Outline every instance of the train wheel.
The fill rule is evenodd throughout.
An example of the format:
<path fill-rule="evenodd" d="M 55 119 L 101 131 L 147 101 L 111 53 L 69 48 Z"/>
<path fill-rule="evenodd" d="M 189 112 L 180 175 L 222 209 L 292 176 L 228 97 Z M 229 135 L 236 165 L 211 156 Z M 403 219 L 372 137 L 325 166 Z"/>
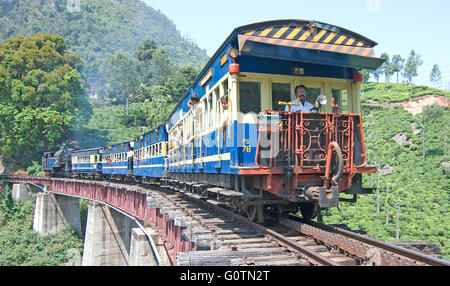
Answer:
<path fill-rule="evenodd" d="M 245 209 L 241 198 L 233 198 L 231 202 L 233 208 L 238 214 L 245 215 L 246 213 L 246 209 Z"/>
<path fill-rule="evenodd" d="M 252 221 L 256 221 L 257 213 L 257 206 L 255 205 L 251 205 L 246 207 L 246 212 L 248 219 Z"/>
<path fill-rule="evenodd" d="M 263 211 L 264 211 L 262 203 L 257 205 L 250 205 L 246 206 L 246 210 L 247 218 L 252 221 L 259 223 L 264 223 L 264 215 Z"/>
<path fill-rule="evenodd" d="M 319 207 L 317 203 L 300 203 L 300 211 L 302 215 L 302 216 L 305 220 L 309 220 L 314 219 L 317 215 L 319 211 Z"/>

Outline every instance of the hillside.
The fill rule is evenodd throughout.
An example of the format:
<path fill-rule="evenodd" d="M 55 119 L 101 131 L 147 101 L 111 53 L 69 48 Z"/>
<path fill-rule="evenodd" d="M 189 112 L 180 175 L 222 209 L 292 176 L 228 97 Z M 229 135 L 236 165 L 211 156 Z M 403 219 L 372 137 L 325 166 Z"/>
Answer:
<path fill-rule="evenodd" d="M 360 196 L 357 203 L 352 205 L 341 203 L 340 210 L 332 209 L 324 214 L 324 223 L 344 223 L 353 229 L 362 229 L 372 236 L 389 241 L 396 241 L 396 224 L 397 202 L 400 198 L 400 213 L 399 217 L 400 241 L 413 241 L 426 240 L 435 243 L 441 248 L 443 258 L 450 258 L 450 218 L 449 214 L 450 202 L 450 180 L 441 167 L 441 163 L 450 160 L 450 144 L 449 135 L 450 109 L 443 107 L 432 109 L 435 113 L 426 122 L 426 163 L 422 158 L 422 113 L 415 116 L 402 108 L 397 107 L 388 109 L 363 105 L 364 109 L 363 120 L 364 134 L 369 163 L 373 165 L 378 165 L 379 169 L 388 165 L 392 166 L 394 170 L 393 174 L 387 175 L 380 174 L 380 214 L 377 213 L 377 195 L 376 191 L 371 195 Z M 402 146 L 397 144 L 392 138 L 401 132 L 407 137 L 408 142 Z M 371 175 L 364 175 L 364 186 L 371 186 Z M 386 201 L 390 204 L 388 225 L 386 217 L 387 212 Z M 378 175 L 374 174 L 373 179 L 373 185 L 377 184 Z M 383 98 L 391 98 L 384 94 L 379 94 Z M 389 188 L 389 196 L 387 196 L 386 188 Z"/>
<path fill-rule="evenodd" d="M 408 84 L 402 83 L 389 83 L 385 85 L 384 83 L 378 83 L 371 82 L 363 84 L 361 91 L 361 102 L 365 103 L 369 101 L 386 102 L 392 103 L 399 102 L 403 102 L 408 100 L 425 96 L 430 95 L 435 95 L 450 98 L 450 92 L 443 90 L 422 85 L 409 86 Z"/>
<path fill-rule="evenodd" d="M 81 11 L 77 12 L 67 8 L 67 0 L 0 0 L 0 41 L 20 35 L 29 35 L 37 33 L 44 33 L 61 34 L 73 51 L 80 55 L 85 64 L 85 72 L 91 85 L 98 80 L 98 69 L 105 59 L 120 50 L 133 54 L 143 41 L 150 38 L 154 39 L 158 45 L 166 50 L 171 62 L 181 65 L 192 63 L 200 67 L 204 65 L 208 58 L 205 50 L 201 50 L 196 44 L 182 37 L 171 20 L 160 12 L 155 10 L 139 0 L 83 0 L 79 2 Z"/>

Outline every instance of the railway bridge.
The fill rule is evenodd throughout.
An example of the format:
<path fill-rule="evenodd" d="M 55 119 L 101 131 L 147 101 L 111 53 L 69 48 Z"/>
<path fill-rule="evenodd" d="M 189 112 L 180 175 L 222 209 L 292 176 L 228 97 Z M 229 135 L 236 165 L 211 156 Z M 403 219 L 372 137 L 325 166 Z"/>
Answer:
<path fill-rule="evenodd" d="M 80 199 L 86 199 L 90 200 L 88 208 L 82 266 L 134 266 L 173 265 L 177 251 L 189 250 L 189 243 L 173 245 L 167 237 L 171 232 L 173 227 L 167 224 L 167 219 L 160 209 L 146 207 L 148 191 L 138 187 L 132 187 L 121 184 L 115 184 L 98 181 L 92 181 L 39 177 L 13 177 L 3 176 L 1 180 L 13 185 L 13 198 L 23 201 L 31 200 L 30 192 L 37 192 L 33 228 L 42 236 L 58 232 L 69 227 L 73 228 L 77 233 L 81 235 L 80 204 Z"/>
<path fill-rule="evenodd" d="M 81 233 L 80 198 L 89 200 L 82 265 L 126 266 L 139 265 L 219 266 L 268 265 L 304 266 L 321 265 L 333 266 L 348 265 L 431 265 L 450 266 L 449 262 L 436 257 L 335 227 L 301 219 L 294 216 L 277 220 L 271 225 L 259 225 L 223 207 L 220 202 L 203 196 L 194 183 L 172 180 L 162 180 L 161 185 L 156 185 L 62 178 L 6 176 L 0 174 L 0 179 L 13 185 L 13 194 L 16 199 L 29 201 L 28 186 L 38 189 L 33 228 L 42 235 L 54 233 L 71 226 L 76 232 Z M 212 188 L 216 192 L 224 192 L 219 188 Z"/>

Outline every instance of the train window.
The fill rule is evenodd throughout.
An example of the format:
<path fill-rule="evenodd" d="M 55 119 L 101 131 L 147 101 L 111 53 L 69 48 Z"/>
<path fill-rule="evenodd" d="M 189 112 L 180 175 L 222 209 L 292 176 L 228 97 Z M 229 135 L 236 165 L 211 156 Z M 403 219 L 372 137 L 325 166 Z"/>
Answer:
<path fill-rule="evenodd" d="M 261 82 L 245 82 L 241 81 L 239 84 L 239 101 L 240 111 L 243 113 L 248 113 L 250 112 L 259 113 L 261 109 Z"/>
<path fill-rule="evenodd" d="M 286 106 L 282 105 L 278 105 L 279 101 L 288 102 L 292 101 L 291 100 L 291 84 L 287 83 L 272 83 L 272 110 L 279 111 L 284 111 Z"/>
<path fill-rule="evenodd" d="M 349 113 L 348 104 L 348 94 L 347 90 L 336 89 L 332 89 L 332 97 L 334 98 L 334 102 L 335 104 L 340 106 L 341 108 L 337 110 L 337 113 Z M 334 109 L 333 112 L 336 112 Z"/>
<path fill-rule="evenodd" d="M 321 89 L 319 88 L 308 88 L 307 86 L 307 101 L 314 105 L 315 105 L 317 98 L 321 93 Z"/>
<path fill-rule="evenodd" d="M 223 84 L 224 90 L 224 94 L 227 95 L 228 95 L 228 80 L 225 80 Z"/>

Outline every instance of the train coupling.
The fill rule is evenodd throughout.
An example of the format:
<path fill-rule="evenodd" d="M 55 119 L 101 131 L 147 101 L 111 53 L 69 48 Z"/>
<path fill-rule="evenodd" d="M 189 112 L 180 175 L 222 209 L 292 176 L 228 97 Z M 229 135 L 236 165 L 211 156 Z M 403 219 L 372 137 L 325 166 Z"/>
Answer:
<path fill-rule="evenodd" d="M 329 190 L 324 187 L 313 186 L 315 187 L 310 187 L 305 191 L 305 195 L 310 199 L 313 201 L 318 202 L 320 208 L 323 208 L 338 207 L 339 203 L 339 188 L 336 186 L 332 186 Z"/>

